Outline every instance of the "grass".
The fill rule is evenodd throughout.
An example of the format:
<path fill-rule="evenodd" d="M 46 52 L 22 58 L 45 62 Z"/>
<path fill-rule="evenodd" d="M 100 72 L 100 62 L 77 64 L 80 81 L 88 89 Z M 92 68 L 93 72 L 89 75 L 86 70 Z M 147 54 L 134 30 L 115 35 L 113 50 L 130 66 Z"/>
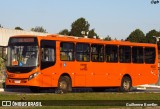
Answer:
<path fill-rule="evenodd" d="M 0 93 L 0 100 L 34 100 L 58 100 L 56 101 L 61 102 L 60 100 L 86 100 L 86 102 L 89 102 L 91 100 L 128 100 L 126 101 L 133 100 L 160 100 L 160 93 L 126 93 L 119 93 L 113 92 L 115 93 L 109 92 L 100 93 L 88 92 L 90 93 L 87 92 L 83 93 L 71 93 L 63 94 L 45 93 L 35 93 L 37 94 L 29 93 L 18 93 L 20 94 L 14 93 Z M 41 107 L 33 107 L 35 108 L 42 109 L 46 108 L 51 109 L 49 108 L 62 109 L 81 109 L 98 109 L 113 108 L 120 108 L 117 106 L 110 106 L 112 107 L 106 106 L 47 106 L 43 106 Z M 25 109 L 28 107 L 24 107 Z M 130 107 L 126 107 L 128 108 L 130 109 Z M 18 106 L 17 108 L 19 108 Z M 133 108 L 132 106 L 131 108 Z"/>
<path fill-rule="evenodd" d="M 62 94 L 46 93 L 38 93 L 36 94 L 28 93 L 29 94 L 23 93 L 18 94 L 12 93 L 5 94 L 1 93 L 0 96 L 0 100 L 20 100 L 24 98 L 26 100 L 160 100 L 160 93 L 106 93 L 108 92 L 102 93 L 94 93 L 91 92 L 87 93 L 72 93 Z"/>

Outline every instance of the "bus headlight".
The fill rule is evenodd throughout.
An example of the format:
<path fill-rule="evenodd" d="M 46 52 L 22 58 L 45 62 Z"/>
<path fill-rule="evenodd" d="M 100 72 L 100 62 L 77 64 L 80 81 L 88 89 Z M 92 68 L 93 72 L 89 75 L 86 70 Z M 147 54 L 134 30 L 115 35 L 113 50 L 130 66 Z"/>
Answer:
<path fill-rule="evenodd" d="M 38 77 L 39 72 L 37 72 L 35 73 L 30 75 L 28 79 L 29 80 L 30 80 L 36 77 L 37 75 Z"/>

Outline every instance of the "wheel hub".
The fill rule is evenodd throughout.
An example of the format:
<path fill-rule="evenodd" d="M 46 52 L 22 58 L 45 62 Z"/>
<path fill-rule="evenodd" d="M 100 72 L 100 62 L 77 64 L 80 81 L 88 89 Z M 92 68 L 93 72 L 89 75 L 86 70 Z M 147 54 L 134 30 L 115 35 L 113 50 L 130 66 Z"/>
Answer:
<path fill-rule="evenodd" d="M 123 85 L 125 90 L 128 90 L 130 85 L 129 81 L 124 81 L 124 84 Z"/>
<path fill-rule="evenodd" d="M 61 81 L 63 82 L 60 82 L 60 89 L 66 89 L 67 87 L 67 83 L 65 81 Z"/>

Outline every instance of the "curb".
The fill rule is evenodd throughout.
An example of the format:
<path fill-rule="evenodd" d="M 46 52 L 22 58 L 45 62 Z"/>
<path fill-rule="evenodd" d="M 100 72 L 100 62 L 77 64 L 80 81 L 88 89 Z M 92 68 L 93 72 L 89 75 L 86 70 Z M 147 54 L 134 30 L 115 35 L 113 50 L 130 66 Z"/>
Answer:
<path fill-rule="evenodd" d="M 160 88 L 160 86 L 154 85 L 139 85 L 139 87 L 152 88 Z"/>
<path fill-rule="evenodd" d="M 146 90 L 151 88 L 155 88 L 159 90 L 160 90 L 160 86 L 154 85 L 141 85 L 134 87 L 138 90 Z"/>
<path fill-rule="evenodd" d="M 4 89 L 2 88 L 0 88 L 0 92 L 4 92 Z"/>
<path fill-rule="evenodd" d="M 22 92 L 20 91 L 24 92 L 28 92 L 30 90 L 26 89 L 28 90 L 19 88 L 14 89 L 10 88 L 0 88 L 0 92 Z"/>
<path fill-rule="evenodd" d="M 146 90 L 148 88 L 144 87 L 138 87 L 135 89 L 140 90 Z"/>

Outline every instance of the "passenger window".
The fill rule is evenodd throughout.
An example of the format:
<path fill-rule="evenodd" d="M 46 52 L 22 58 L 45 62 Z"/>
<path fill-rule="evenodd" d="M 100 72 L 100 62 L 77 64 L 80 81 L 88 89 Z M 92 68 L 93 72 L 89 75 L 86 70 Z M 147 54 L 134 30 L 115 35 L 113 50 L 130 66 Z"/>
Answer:
<path fill-rule="evenodd" d="M 152 64 L 156 63 L 155 62 L 155 59 L 156 55 L 155 48 L 151 47 L 146 47 L 144 51 L 146 52 L 144 52 L 145 54 L 145 63 Z"/>
<path fill-rule="evenodd" d="M 54 62 L 55 60 L 55 52 L 53 48 L 42 48 L 42 61 L 47 61 Z"/>
<path fill-rule="evenodd" d="M 41 43 L 41 55 L 42 53 L 41 58 L 41 69 L 44 69 L 50 67 L 54 65 L 56 61 L 56 52 L 55 54 L 56 48 L 56 42 L 55 41 L 47 40 L 42 40 Z"/>
<path fill-rule="evenodd" d="M 60 60 L 63 61 L 74 61 L 74 43 L 68 42 L 61 42 L 60 45 Z"/>
<path fill-rule="evenodd" d="M 143 51 L 143 47 L 132 47 L 132 62 L 135 63 L 144 63 L 144 58 Z"/>
<path fill-rule="evenodd" d="M 116 45 L 106 45 L 105 49 L 106 55 L 106 62 L 118 62 L 118 46 Z"/>
<path fill-rule="evenodd" d="M 93 44 L 91 46 L 91 60 L 94 62 L 103 62 L 104 60 L 104 46 L 103 45 Z"/>
<path fill-rule="evenodd" d="M 89 62 L 90 60 L 90 45 L 86 43 L 77 43 L 76 46 L 76 60 L 78 61 L 82 61 Z"/>
<path fill-rule="evenodd" d="M 123 63 L 130 63 L 131 61 L 131 47 L 129 46 L 119 46 L 119 54 L 120 62 Z"/>

